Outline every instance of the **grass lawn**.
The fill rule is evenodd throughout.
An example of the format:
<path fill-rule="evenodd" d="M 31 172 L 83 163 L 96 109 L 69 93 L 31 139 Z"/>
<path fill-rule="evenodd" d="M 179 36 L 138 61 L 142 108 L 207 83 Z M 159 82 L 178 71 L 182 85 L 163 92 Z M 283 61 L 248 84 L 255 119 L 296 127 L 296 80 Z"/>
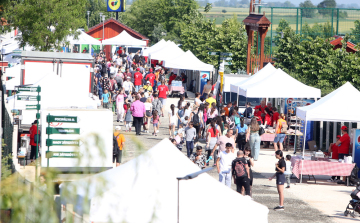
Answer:
<path fill-rule="evenodd" d="M 290 27 L 294 30 L 296 30 L 296 25 L 298 22 L 298 30 L 300 33 L 300 26 L 306 22 L 311 26 L 316 23 L 321 24 L 328 22 L 333 23 L 334 31 L 336 31 L 337 22 L 337 18 L 335 15 L 333 18 L 329 17 L 323 17 L 319 15 L 314 18 L 307 18 L 303 17 L 301 22 L 300 10 L 294 9 L 273 9 L 273 15 L 271 16 L 271 8 L 262 8 L 262 12 L 265 11 L 265 14 L 272 23 L 272 30 L 275 31 L 281 19 L 285 19 L 290 23 Z M 204 13 L 203 8 L 199 9 L 205 16 L 207 18 L 212 20 L 215 19 L 216 26 L 220 26 L 225 19 L 232 18 L 235 14 L 241 23 L 249 14 L 249 9 L 247 8 L 216 7 L 213 7 L 208 13 Z M 343 34 L 351 32 L 351 28 L 354 28 L 354 20 L 360 20 L 360 10 L 347 10 L 348 16 L 347 18 L 339 18 L 339 33 Z M 222 13 L 222 10 L 226 10 L 226 13 Z M 297 20 L 297 13 L 299 13 L 299 16 Z M 271 30 L 271 27 L 268 29 Z M 270 35 L 270 32 L 267 33 Z"/>

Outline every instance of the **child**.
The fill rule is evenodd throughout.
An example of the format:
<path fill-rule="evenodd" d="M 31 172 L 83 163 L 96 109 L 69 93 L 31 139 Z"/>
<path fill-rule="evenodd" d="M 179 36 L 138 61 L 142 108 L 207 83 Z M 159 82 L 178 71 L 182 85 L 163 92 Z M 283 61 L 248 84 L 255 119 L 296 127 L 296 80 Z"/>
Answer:
<path fill-rule="evenodd" d="M 132 114 L 130 110 L 130 104 L 128 104 L 130 103 L 126 104 L 126 108 L 127 108 L 125 113 L 124 116 L 124 125 L 126 126 L 126 130 L 124 131 L 128 132 L 129 131 L 130 133 L 131 129 L 132 115 Z"/>
<path fill-rule="evenodd" d="M 291 155 L 286 155 L 286 169 L 284 173 L 285 175 L 287 186 L 286 188 L 290 188 L 290 178 L 292 174 L 291 167 Z"/>
<path fill-rule="evenodd" d="M 116 109 L 117 111 L 116 106 L 116 99 L 120 92 L 118 91 L 114 91 L 114 94 L 113 92 L 111 98 L 112 104 L 112 108 L 113 114 L 116 114 Z"/>
<path fill-rule="evenodd" d="M 153 114 L 153 118 L 152 116 L 153 122 L 153 124 L 154 132 L 151 134 L 157 136 L 157 133 L 156 135 L 158 128 L 159 130 L 159 125 L 161 124 L 160 122 L 160 118 L 156 109 L 155 111 L 154 109 Z"/>
<path fill-rule="evenodd" d="M 224 128 L 223 135 L 226 135 L 229 128 L 229 124 L 225 123 L 227 124 L 224 124 Z"/>
<path fill-rule="evenodd" d="M 181 124 L 183 124 L 183 126 L 187 126 L 189 117 L 187 116 L 183 116 L 181 119 Z"/>
<path fill-rule="evenodd" d="M 184 132 L 185 134 L 184 124 L 182 123 L 179 125 L 178 134 L 181 134 L 182 136 L 182 138 L 181 138 L 183 141 Z"/>
<path fill-rule="evenodd" d="M 103 106 L 103 108 L 108 109 L 109 107 L 109 103 L 111 103 L 111 100 L 110 95 L 107 90 L 104 90 L 104 94 L 103 92 L 101 99 L 101 102 Z"/>

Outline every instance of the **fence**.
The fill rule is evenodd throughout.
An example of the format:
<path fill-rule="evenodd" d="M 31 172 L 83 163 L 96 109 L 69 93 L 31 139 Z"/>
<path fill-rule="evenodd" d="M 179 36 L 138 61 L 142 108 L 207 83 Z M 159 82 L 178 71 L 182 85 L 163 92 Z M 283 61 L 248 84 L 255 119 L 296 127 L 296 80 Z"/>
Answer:
<path fill-rule="evenodd" d="M 3 130 L 3 135 L 2 139 L 4 144 L 2 154 L 3 161 L 4 161 L 8 162 L 2 165 L 2 168 L 7 168 L 6 170 L 2 170 L 2 172 L 7 171 L 11 171 L 12 173 L 15 169 L 13 164 L 12 153 L 13 130 L 13 126 L 11 120 L 11 118 L 8 112 L 5 107 L 5 92 L 4 90 L 2 81 L 0 80 L 1 85 L 0 89 L 2 93 L 2 98 L 1 102 L 2 110 L 1 108 L 2 115 L 1 113 L 2 121 L 1 119 Z"/>
<path fill-rule="evenodd" d="M 301 34 L 315 38 L 318 36 L 325 38 L 332 37 L 336 35 L 341 35 L 350 34 L 353 28 L 354 30 L 357 19 L 360 23 L 360 9 L 327 8 L 309 8 L 287 7 L 273 7 L 269 8 L 261 7 L 259 9 L 260 12 L 265 12 L 266 17 L 270 20 L 272 24 L 269 28 L 265 42 L 265 54 L 272 55 L 277 49 L 276 42 L 281 36 L 282 26 L 279 26 L 281 19 L 286 20 L 292 30 L 294 30 L 297 34 Z M 360 44 L 360 29 L 359 32 L 352 34 L 353 38 L 349 40 L 356 44 Z"/>

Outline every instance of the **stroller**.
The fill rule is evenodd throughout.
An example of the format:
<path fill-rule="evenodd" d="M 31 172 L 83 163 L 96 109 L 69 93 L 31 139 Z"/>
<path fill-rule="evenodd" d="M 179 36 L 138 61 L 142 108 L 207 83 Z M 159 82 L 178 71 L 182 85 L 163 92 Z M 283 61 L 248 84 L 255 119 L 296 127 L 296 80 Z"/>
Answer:
<path fill-rule="evenodd" d="M 359 213 L 360 215 L 360 181 L 358 177 L 358 173 L 359 169 L 355 164 L 355 166 L 351 173 L 349 181 L 354 184 L 356 185 L 356 189 L 350 195 L 352 199 L 347 206 L 345 211 L 344 212 L 344 216 L 348 216 L 350 214 L 351 217 L 355 218 L 355 212 Z"/>

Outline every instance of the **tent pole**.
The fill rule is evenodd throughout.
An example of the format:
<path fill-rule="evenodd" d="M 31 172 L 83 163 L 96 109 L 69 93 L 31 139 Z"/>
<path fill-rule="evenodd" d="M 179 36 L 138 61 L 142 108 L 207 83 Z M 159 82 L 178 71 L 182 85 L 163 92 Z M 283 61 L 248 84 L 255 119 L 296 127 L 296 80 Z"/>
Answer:
<path fill-rule="evenodd" d="M 177 223 L 179 223 L 179 186 L 180 180 L 178 179 L 177 178 L 178 182 L 178 197 L 177 210 Z"/>
<path fill-rule="evenodd" d="M 294 155 L 296 152 L 296 147 L 297 133 L 297 128 L 298 120 L 297 115 L 295 115 L 296 121 L 295 129 L 294 144 Z"/>
<path fill-rule="evenodd" d="M 337 142 L 336 141 L 337 131 L 337 122 L 333 122 L 333 143 Z"/>
<path fill-rule="evenodd" d="M 330 123 L 328 120 L 326 123 L 326 148 L 324 149 L 328 149 L 329 147 L 329 143 L 330 139 L 329 141 L 330 133 Z"/>
<path fill-rule="evenodd" d="M 305 118 L 305 122 L 304 137 L 303 135 L 304 140 L 303 147 L 303 154 L 301 162 L 302 167 L 301 167 L 300 182 L 301 184 L 302 182 L 302 173 L 304 158 L 305 154 L 305 150 L 306 136 L 307 125 L 307 121 Z"/>
<path fill-rule="evenodd" d="M 322 149 L 323 141 L 323 121 L 320 121 L 320 138 L 319 149 L 321 150 Z"/>

